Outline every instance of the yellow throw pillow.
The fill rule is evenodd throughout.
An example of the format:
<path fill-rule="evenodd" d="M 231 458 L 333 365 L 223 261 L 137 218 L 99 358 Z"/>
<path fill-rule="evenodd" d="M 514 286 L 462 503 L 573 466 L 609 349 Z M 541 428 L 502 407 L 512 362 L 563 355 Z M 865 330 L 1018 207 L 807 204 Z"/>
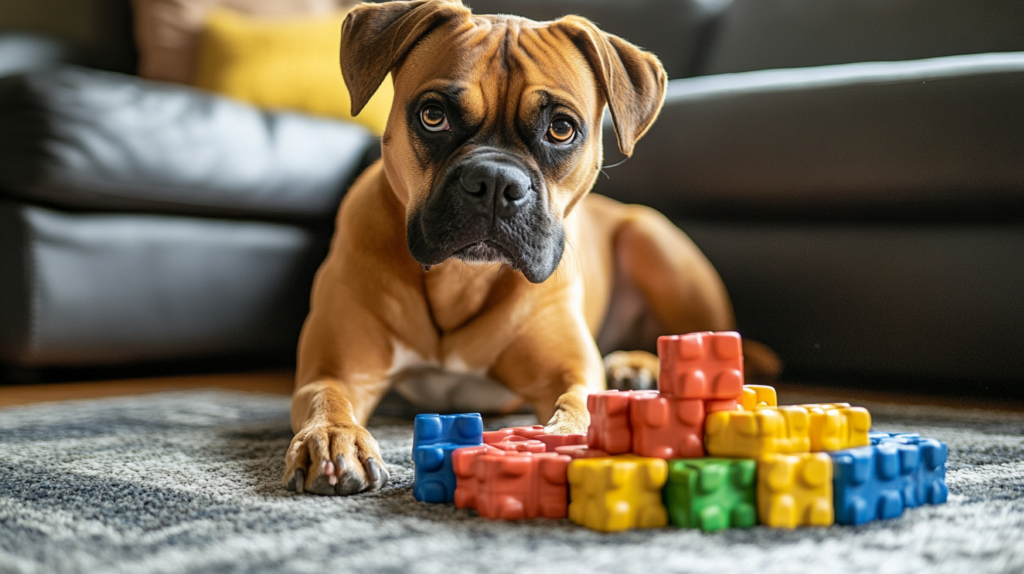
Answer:
<path fill-rule="evenodd" d="M 210 14 L 204 30 L 195 85 L 260 107 L 295 110 L 313 114 L 358 122 L 379 135 L 383 133 L 393 98 L 393 86 L 389 76 L 357 117 L 352 118 L 350 98 L 340 70 L 340 42 L 344 13 L 326 17 L 280 20 L 258 19 L 225 10 L 216 10 Z"/>

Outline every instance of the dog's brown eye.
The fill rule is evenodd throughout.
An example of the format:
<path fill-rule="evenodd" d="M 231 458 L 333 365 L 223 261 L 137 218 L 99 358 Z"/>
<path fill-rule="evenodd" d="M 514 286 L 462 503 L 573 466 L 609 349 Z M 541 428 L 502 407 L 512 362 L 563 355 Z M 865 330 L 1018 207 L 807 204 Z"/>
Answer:
<path fill-rule="evenodd" d="M 552 122 L 548 130 L 548 135 L 553 142 L 558 143 L 566 143 L 572 139 L 575 133 L 575 129 L 571 122 L 563 118 L 559 118 Z"/>
<path fill-rule="evenodd" d="M 433 105 L 429 105 L 421 110 L 421 120 L 424 126 L 429 131 L 436 132 L 450 129 L 444 112 L 439 106 Z"/>

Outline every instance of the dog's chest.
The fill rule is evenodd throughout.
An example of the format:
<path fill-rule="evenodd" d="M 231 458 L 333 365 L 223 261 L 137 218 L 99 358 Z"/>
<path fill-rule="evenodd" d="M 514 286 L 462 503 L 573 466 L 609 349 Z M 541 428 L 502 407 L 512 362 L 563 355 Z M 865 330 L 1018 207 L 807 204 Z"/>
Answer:
<path fill-rule="evenodd" d="M 427 299 L 434 322 L 442 332 L 451 332 L 464 325 L 483 311 L 487 303 L 496 280 L 502 274 L 503 270 L 500 264 L 469 264 L 456 260 L 450 260 L 431 269 L 425 276 L 425 287 Z"/>

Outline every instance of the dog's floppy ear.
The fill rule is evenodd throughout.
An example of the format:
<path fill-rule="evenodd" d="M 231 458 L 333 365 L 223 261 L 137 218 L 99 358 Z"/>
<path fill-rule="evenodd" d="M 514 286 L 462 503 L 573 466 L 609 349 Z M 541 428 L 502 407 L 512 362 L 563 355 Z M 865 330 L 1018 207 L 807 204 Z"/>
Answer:
<path fill-rule="evenodd" d="M 350 93 L 353 117 L 359 113 L 392 69 L 423 36 L 437 27 L 443 21 L 457 18 L 466 19 L 470 13 L 458 0 L 415 0 L 411 1 L 395 1 L 378 4 L 363 3 L 353 8 L 345 19 L 342 30 L 341 53 L 341 65 L 343 77 Z"/>
<path fill-rule="evenodd" d="M 627 156 L 631 155 L 635 143 L 644 135 L 659 113 L 664 100 L 667 80 L 663 66 L 655 56 L 616 36 L 603 32 L 587 19 L 576 16 L 566 16 L 551 25 L 563 30 L 586 57 L 607 100 L 611 113 L 620 151 Z"/>

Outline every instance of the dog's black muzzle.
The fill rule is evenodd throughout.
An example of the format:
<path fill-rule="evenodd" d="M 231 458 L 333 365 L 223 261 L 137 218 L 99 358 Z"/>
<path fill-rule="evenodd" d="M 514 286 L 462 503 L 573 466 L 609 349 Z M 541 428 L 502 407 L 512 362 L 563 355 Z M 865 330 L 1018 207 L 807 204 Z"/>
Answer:
<path fill-rule="evenodd" d="M 498 150 L 481 150 L 463 157 L 454 163 L 438 181 L 424 204 L 410 213 L 407 225 L 407 238 L 410 251 L 415 259 L 423 265 L 436 265 L 452 257 L 471 262 L 500 262 L 521 271 L 530 282 L 539 283 L 548 278 L 559 263 L 564 245 L 564 233 L 560 222 L 552 215 L 546 200 L 546 188 L 542 177 L 512 155 Z"/>

